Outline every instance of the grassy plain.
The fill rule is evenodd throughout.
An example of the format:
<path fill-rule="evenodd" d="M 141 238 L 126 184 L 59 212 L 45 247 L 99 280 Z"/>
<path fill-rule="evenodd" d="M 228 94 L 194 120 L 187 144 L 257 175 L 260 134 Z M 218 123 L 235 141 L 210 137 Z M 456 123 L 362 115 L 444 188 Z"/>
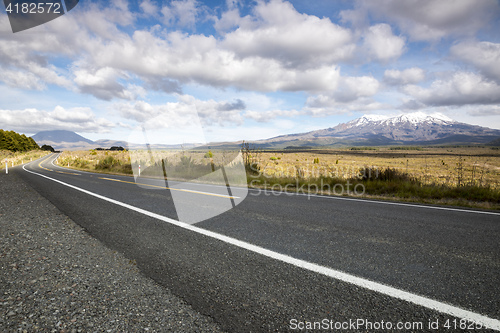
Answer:
<path fill-rule="evenodd" d="M 495 189 L 500 189 L 500 150 L 489 147 L 450 147 L 444 148 L 422 147 L 389 147 L 373 148 L 364 148 L 334 150 L 319 150 L 303 152 L 264 152 L 260 154 L 258 161 L 262 171 L 268 176 L 285 177 L 294 176 L 296 170 L 301 169 L 304 178 L 326 176 L 348 179 L 359 175 L 359 171 L 365 167 L 370 167 L 381 171 L 387 168 L 392 168 L 404 173 L 417 180 L 424 185 L 446 185 L 451 187 L 469 185 L 488 186 Z"/>
<path fill-rule="evenodd" d="M 339 195 L 358 195 L 364 197 L 399 200 L 404 201 L 451 205 L 492 209 L 500 209 L 500 151 L 494 147 L 387 147 L 373 148 L 366 148 L 317 150 L 303 151 L 270 151 L 257 154 L 255 161 L 259 167 L 259 172 L 254 172 L 252 185 L 278 190 L 283 189 L 304 192 Z M 286 186 L 295 182 L 295 187 Z"/>
<path fill-rule="evenodd" d="M 494 147 L 366 147 L 368 148 L 306 150 L 300 151 L 262 151 L 251 149 L 243 155 L 247 165 L 247 176 L 249 185 L 253 187 L 332 195 L 358 195 L 364 197 L 390 199 L 418 202 L 446 204 L 493 209 L 500 209 L 500 150 Z M 59 164 L 79 169 L 108 173 L 131 174 L 139 163 L 144 171 L 153 165 L 162 170 L 160 163 L 174 163 L 181 170 L 207 170 L 211 163 L 220 164 L 224 152 L 214 150 L 209 159 L 205 151 L 190 152 L 189 159 L 179 152 L 174 152 L 175 158 L 166 157 L 173 152 L 156 152 L 154 157 L 144 151 L 132 152 L 94 151 L 64 152 L 59 159 Z M 192 173 L 190 179 L 197 178 Z"/>

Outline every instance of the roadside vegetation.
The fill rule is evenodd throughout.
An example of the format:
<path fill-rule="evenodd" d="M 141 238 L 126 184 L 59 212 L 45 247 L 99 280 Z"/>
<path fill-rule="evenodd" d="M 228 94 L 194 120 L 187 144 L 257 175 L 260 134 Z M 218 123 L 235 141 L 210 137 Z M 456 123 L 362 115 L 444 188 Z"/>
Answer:
<path fill-rule="evenodd" d="M 389 178 L 362 177 L 363 169 L 359 170 L 361 175 L 348 178 L 342 178 L 329 176 L 311 177 L 305 178 L 298 175 L 294 177 L 287 177 L 267 176 L 260 174 L 249 176 L 250 186 L 268 189 L 275 191 L 285 191 L 301 193 L 365 197 L 383 199 L 394 199 L 400 201 L 416 202 L 436 204 L 455 205 L 469 207 L 476 207 L 490 209 L 500 209 L 500 191 L 487 185 L 482 186 L 466 184 L 462 186 L 455 186 L 431 184 L 424 184 L 417 179 L 395 169 L 387 168 L 378 170 L 379 174 L 390 174 Z"/>
<path fill-rule="evenodd" d="M 337 195 L 357 195 L 365 197 L 388 199 L 416 202 L 446 204 L 493 209 L 500 209 L 500 151 L 491 147 L 372 147 L 365 149 L 313 150 L 296 152 L 290 151 L 260 151 L 254 150 L 247 153 L 252 159 L 246 163 L 251 171 L 249 177 L 251 185 L 271 189 Z"/>
<path fill-rule="evenodd" d="M 500 151 L 491 147 L 379 147 L 313 150 L 301 151 L 260 151 L 244 143 L 241 150 L 249 186 L 276 190 L 316 194 L 337 195 L 345 195 L 428 203 L 446 204 L 493 209 L 500 209 Z M 175 152 L 175 159 L 167 156 L 173 152 L 155 152 L 154 158 L 147 152 L 133 152 L 135 165 L 131 163 L 130 152 L 92 151 L 64 152 L 58 160 L 60 165 L 85 170 L 101 172 L 132 175 L 140 163 L 143 176 L 166 176 L 164 170 L 169 170 L 169 177 L 193 179 L 217 169 L 222 162 L 216 158 L 222 154 L 218 151 L 191 152 L 188 156 L 181 152 Z"/>
<path fill-rule="evenodd" d="M 15 152 L 23 152 L 40 149 L 37 143 L 30 137 L 26 137 L 26 135 L 17 133 L 13 131 L 5 131 L 0 128 L 0 150 L 5 150 Z"/>
<path fill-rule="evenodd" d="M 81 170 L 115 174 L 122 174 L 129 175 L 133 174 L 131 164 L 131 160 L 128 151 L 115 151 L 93 150 L 89 151 L 64 151 L 57 160 L 56 163 L 61 166 L 68 167 Z"/>
<path fill-rule="evenodd" d="M 231 181 L 242 185 L 246 184 L 246 178 L 242 179 L 237 177 L 234 171 L 237 166 L 232 162 L 239 152 L 217 151 L 215 154 L 211 151 L 202 150 L 178 151 L 173 150 L 148 152 L 139 150 L 135 151 L 113 151 L 92 150 L 88 151 L 64 151 L 55 163 L 62 166 L 89 171 L 113 174 L 128 175 L 138 174 L 140 169 L 141 176 L 152 177 L 164 177 L 169 179 L 199 181 L 214 183 L 221 183 L 221 177 L 214 176 L 212 173 L 219 170 L 224 165 L 224 171 Z M 241 170 L 243 170 L 243 163 L 240 163 Z"/>
<path fill-rule="evenodd" d="M 26 152 L 14 152 L 6 150 L 0 150 L 0 169 L 5 169 L 5 164 L 7 163 L 9 168 L 15 166 L 23 164 L 47 155 L 51 152 L 50 151 L 40 150 L 34 150 Z"/>

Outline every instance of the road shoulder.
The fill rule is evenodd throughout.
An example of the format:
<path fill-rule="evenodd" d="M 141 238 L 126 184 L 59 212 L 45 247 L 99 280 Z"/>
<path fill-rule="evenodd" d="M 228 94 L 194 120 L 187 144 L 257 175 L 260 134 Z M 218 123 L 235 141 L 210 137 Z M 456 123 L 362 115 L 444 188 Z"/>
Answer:
<path fill-rule="evenodd" d="M 15 174 L 0 174 L 0 327 L 2 331 L 39 331 L 54 330 L 72 332 L 101 331 L 170 331 L 217 332 L 222 331 L 211 318 L 201 315 L 169 291 L 140 273 L 134 262 L 111 250 L 89 235 L 79 226 L 62 213 Z"/>

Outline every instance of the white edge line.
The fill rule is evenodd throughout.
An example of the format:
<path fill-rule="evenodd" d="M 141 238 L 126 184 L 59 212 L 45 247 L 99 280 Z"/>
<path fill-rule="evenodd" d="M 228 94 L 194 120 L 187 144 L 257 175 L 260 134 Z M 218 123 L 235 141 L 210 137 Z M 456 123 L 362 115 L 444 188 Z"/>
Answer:
<path fill-rule="evenodd" d="M 84 172 L 86 171 L 82 171 L 74 169 L 64 167 L 57 165 L 54 164 L 55 161 L 60 157 L 61 153 L 57 153 L 57 155 L 51 162 L 51 166 L 52 164 L 54 168 L 65 170 L 61 172 Z M 58 172 L 57 170 L 56 172 Z M 80 175 L 79 173 L 78 175 Z"/>
<path fill-rule="evenodd" d="M 121 202 L 89 191 L 44 175 L 26 169 L 23 164 L 23 169 L 28 172 L 48 179 L 95 197 L 137 212 L 142 214 L 171 224 L 224 242 L 289 264 L 351 284 L 411 303 L 449 315 L 470 321 L 489 329 L 500 330 L 500 320 L 495 319 L 467 310 L 448 304 L 425 297 L 414 294 L 386 285 L 345 273 L 340 271 L 275 252 L 237 239 L 191 225 Z"/>
<path fill-rule="evenodd" d="M 55 167 L 63 169 L 67 169 L 65 168 L 63 168 L 59 166 L 57 166 L 53 163 L 59 158 L 60 154 L 59 152 L 58 154 L 51 162 L 51 164 Z"/>
<path fill-rule="evenodd" d="M 54 167 L 64 171 L 65 172 L 75 172 L 80 173 L 79 175 L 83 174 L 82 173 L 94 175 L 100 175 L 95 173 L 81 170 L 74 169 L 66 167 L 59 165 L 55 165 L 54 162 L 60 157 L 62 153 L 53 153 L 58 155 L 51 161 L 51 163 Z"/>

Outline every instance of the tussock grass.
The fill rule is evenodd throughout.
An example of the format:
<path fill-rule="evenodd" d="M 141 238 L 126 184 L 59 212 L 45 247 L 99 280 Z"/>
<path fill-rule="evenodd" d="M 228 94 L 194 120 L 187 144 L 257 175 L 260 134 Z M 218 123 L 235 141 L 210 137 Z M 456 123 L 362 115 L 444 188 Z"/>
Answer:
<path fill-rule="evenodd" d="M 442 148 L 422 147 L 399 148 L 383 147 L 366 150 L 319 150 L 308 152 L 279 151 L 261 152 L 245 146 L 243 157 L 249 186 L 285 191 L 334 195 L 358 195 L 363 197 L 486 208 L 491 209 L 500 209 L 500 151 L 484 147 L 446 147 Z M 200 151 L 185 155 L 179 152 L 160 161 L 146 152 L 135 152 L 133 166 L 128 152 L 94 151 L 64 152 L 59 159 L 59 164 L 79 169 L 99 172 L 131 175 L 137 164 L 141 164 L 141 174 L 145 176 L 162 177 L 167 176 L 172 179 L 196 179 L 205 174 L 218 170 L 218 165 L 222 164 L 222 153 L 218 151 Z"/>
<path fill-rule="evenodd" d="M 326 150 L 319 150 L 297 153 L 284 151 L 280 155 L 275 151 L 263 152 L 259 155 L 259 159 L 255 161 L 262 172 L 269 176 L 284 177 L 293 176 L 299 169 L 304 178 L 316 178 L 320 176 L 329 176 L 347 179 L 356 177 L 360 169 L 367 167 L 377 170 L 394 169 L 406 174 L 413 179 L 419 180 L 422 184 L 435 185 L 445 185 L 449 187 L 468 185 L 482 187 L 487 186 L 494 189 L 500 189 L 500 150 L 494 150 L 489 147 L 450 147 L 444 148 L 420 147 L 416 150 L 409 146 L 407 151 L 404 147 L 380 147 L 375 150 L 352 150 L 348 149 Z M 271 156 L 280 156 L 280 160 L 270 161 Z M 318 158 L 318 163 L 313 163 Z"/>
<path fill-rule="evenodd" d="M 238 156 L 237 152 L 215 151 L 190 151 L 186 152 L 180 151 L 135 151 L 131 152 L 125 151 L 79 151 L 63 152 L 57 162 L 61 166 L 101 173 L 131 175 L 138 172 L 140 166 L 140 173 L 143 177 L 166 178 L 171 180 L 192 181 L 199 181 L 213 183 L 220 183 L 221 175 L 221 165 L 225 165 L 224 172 L 232 181 L 242 185 L 246 183 L 246 179 L 240 179 L 238 170 L 244 170 L 244 165 L 231 162 Z"/>
<path fill-rule="evenodd" d="M 101 151 L 92 150 L 88 151 L 66 151 L 62 153 L 56 162 L 61 166 L 68 167 L 80 170 L 106 173 L 113 174 L 120 174 L 131 175 L 133 174 L 129 156 L 128 153 L 121 151 Z"/>
<path fill-rule="evenodd" d="M 14 152 L 6 150 L 0 150 L 0 169 L 5 169 L 5 162 L 7 162 L 9 167 L 20 165 L 31 161 L 47 155 L 52 152 L 41 150 L 34 150 L 26 152 Z"/>
<path fill-rule="evenodd" d="M 258 160 L 251 169 L 259 171 L 249 175 L 250 186 L 306 193 L 318 193 L 330 195 L 358 195 L 363 188 L 362 197 L 389 199 L 415 202 L 454 205 L 494 209 L 500 209 L 500 153 L 489 148 L 467 147 L 424 148 L 418 147 L 395 149 L 385 148 L 371 149 L 364 151 L 357 149 L 351 153 L 347 150 L 325 151 L 313 151 L 305 153 L 283 152 L 279 161 L 269 161 L 269 156 L 277 156 L 276 152 L 263 152 Z M 357 186 L 357 194 L 352 190 Z"/>

